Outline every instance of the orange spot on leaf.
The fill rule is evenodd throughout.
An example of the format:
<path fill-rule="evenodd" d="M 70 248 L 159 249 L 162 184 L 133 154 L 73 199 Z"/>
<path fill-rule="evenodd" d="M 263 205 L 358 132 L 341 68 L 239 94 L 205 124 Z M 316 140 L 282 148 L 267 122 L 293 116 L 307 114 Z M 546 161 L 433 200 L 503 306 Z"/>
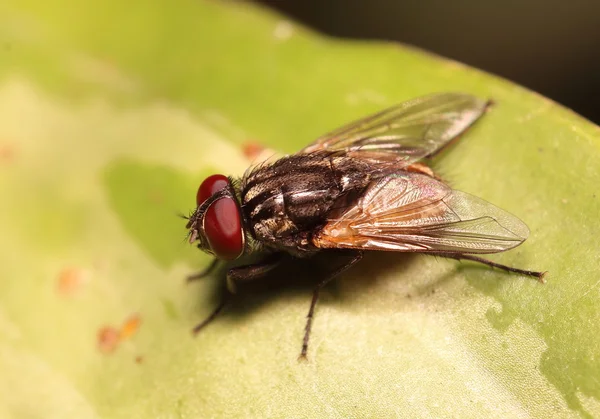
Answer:
<path fill-rule="evenodd" d="M 136 313 L 127 319 L 122 326 L 120 330 L 119 335 L 121 340 L 130 338 L 132 336 L 137 332 L 140 326 L 141 322 L 141 318 Z"/>
<path fill-rule="evenodd" d="M 131 338 L 138 330 L 141 323 L 140 315 L 134 314 L 127 319 L 119 329 L 111 326 L 106 326 L 100 329 L 97 336 L 98 343 L 98 347 L 101 352 L 106 354 L 114 352 L 120 343 L 124 340 Z"/>
<path fill-rule="evenodd" d="M 14 146 L 10 145 L 0 145 L 0 162 L 9 162 L 14 160 L 15 154 L 15 150 Z"/>
<path fill-rule="evenodd" d="M 247 159 L 252 160 L 256 159 L 264 150 L 265 152 L 265 147 L 258 143 L 259 142 L 250 141 L 245 143 L 242 146 L 242 151 L 244 155 Z"/>
<path fill-rule="evenodd" d="M 87 281 L 88 277 L 88 272 L 80 268 L 72 267 L 65 268 L 58 274 L 57 289 L 59 293 L 65 296 L 71 296 L 77 293 Z"/>

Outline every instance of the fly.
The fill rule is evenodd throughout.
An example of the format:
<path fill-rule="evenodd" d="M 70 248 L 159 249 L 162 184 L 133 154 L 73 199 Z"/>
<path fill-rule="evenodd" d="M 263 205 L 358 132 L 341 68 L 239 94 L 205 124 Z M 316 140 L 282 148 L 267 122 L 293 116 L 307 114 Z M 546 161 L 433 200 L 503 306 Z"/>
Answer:
<path fill-rule="evenodd" d="M 366 250 L 422 253 L 456 259 L 470 260 L 507 271 L 537 278 L 543 282 L 544 273 L 505 266 L 477 256 L 505 251 L 520 245 L 530 235 L 527 226 L 518 218 L 479 198 L 450 188 L 422 160 L 433 156 L 480 118 L 489 106 L 489 102 L 462 93 L 441 93 L 414 99 L 351 123 L 325 135 L 297 153 L 249 168 L 240 180 L 218 174 L 208 177 L 199 187 L 196 198 L 197 206 L 187 223 L 189 241 L 216 257 L 212 264 L 195 278 L 209 275 L 220 260 L 229 261 L 254 252 L 264 256 L 259 263 L 228 269 L 227 288 L 231 294 L 236 292 L 236 284 L 260 278 L 276 267 L 285 253 L 297 258 L 309 258 L 320 252 L 342 249 L 349 255 L 347 262 L 333 270 L 315 287 L 308 314 L 300 357 L 306 358 L 315 307 L 320 291 L 327 283 L 359 261 Z M 194 329 L 195 334 L 216 317 L 226 303 L 225 298 L 211 315 Z"/>

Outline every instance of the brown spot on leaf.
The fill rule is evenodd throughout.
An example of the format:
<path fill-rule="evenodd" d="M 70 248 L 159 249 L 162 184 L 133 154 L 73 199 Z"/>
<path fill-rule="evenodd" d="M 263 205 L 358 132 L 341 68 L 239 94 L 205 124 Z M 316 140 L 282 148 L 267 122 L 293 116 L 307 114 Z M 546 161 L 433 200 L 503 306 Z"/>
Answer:
<path fill-rule="evenodd" d="M 98 332 L 97 337 L 97 342 L 98 348 L 102 353 L 107 354 L 114 352 L 118 345 L 120 340 L 119 337 L 119 331 L 111 326 L 106 326 L 101 328 Z"/>
<path fill-rule="evenodd" d="M 163 193 L 159 190 L 153 190 L 148 194 L 148 199 L 151 203 L 156 204 L 161 204 L 164 202 L 164 198 Z"/>

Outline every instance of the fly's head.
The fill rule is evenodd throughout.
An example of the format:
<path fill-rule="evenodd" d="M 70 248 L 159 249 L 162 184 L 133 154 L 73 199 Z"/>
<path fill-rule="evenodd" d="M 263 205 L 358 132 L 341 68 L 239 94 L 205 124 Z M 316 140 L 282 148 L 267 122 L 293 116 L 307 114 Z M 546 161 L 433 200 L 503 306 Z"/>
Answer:
<path fill-rule="evenodd" d="M 190 243 L 198 242 L 198 248 L 223 260 L 231 260 L 236 259 L 244 253 L 245 237 L 240 207 L 236 198 L 235 188 L 230 179 L 223 175 L 217 174 L 205 179 L 199 187 L 196 198 L 197 208 L 190 217 L 186 226 Z"/>

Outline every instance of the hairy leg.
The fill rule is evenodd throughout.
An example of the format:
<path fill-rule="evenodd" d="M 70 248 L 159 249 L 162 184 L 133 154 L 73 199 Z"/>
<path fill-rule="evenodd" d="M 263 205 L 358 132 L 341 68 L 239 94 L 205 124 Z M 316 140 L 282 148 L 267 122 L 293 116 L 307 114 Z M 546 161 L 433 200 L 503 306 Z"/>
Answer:
<path fill-rule="evenodd" d="M 227 278 L 227 286 L 229 292 L 225 294 L 222 300 L 212 313 L 204 320 L 193 328 L 193 334 L 196 334 L 215 319 L 227 304 L 231 297 L 231 295 L 235 293 L 235 282 L 242 281 L 249 281 L 257 279 L 263 276 L 279 264 L 281 259 L 281 254 L 271 254 L 264 260 L 255 264 L 248 265 L 232 268 L 228 271 Z M 213 269 L 216 263 L 212 263 L 209 269 Z"/>
<path fill-rule="evenodd" d="M 488 266 L 504 270 L 510 272 L 524 275 L 534 277 L 541 283 L 546 283 L 544 278 L 547 272 L 541 272 L 521 269 L 501 264 L 482 258 L 478 256 L 468 254 L 448 253 L 432 253 L 432 255 L 459 260 L 468 260 L 484 264 Z"/>
<path fill-rule="evenodd" d="M 205 277 L 211 274 L 217 266 L 220 260 L 216 258 L 212 260 L 212 261 L 205 269 L 195 274 L 189 275 L 186 279 L 188 283 Z"/>
<path fill-rule="evenodd" d="M 305 332 L 302 345 L 301 353 L 299 357 L 300 360 L 305 360 L 307 355 L 308 346 L 314 313 L 315 307 L 319 297 L 320 290 L 328 283 L 342 273 L 362 259 L 364 253 L 360 250 L 353 253 L 353 257 L 347 262 L 345 264 L 329 274 L 326 278 L 319 283 L 314 290 L 309 311 L 307 316 L 307 320 L 305 328 Z"/>
<path fill-rule="evenodd" d="M 226 294 L 223 298 L 219 304 L 211 314 L 207 318 L 197 325 L 192 329 L 192 333 L 195 335 L 206 326 L 213 321 L 226 305 L 229 300 L 229 294 Z"/>
<path fill-rule="evenodd" d="M 227 287 L 230 293 L 235 294 L 237 287 L 237 283 L 250 282 L 263 277 L 281 263 L 282 255 L 281 253 L 273 253 L 265 257 L 266 258 L 257 263 L 233 268 L 229 269 L 227 276 Z"/>

